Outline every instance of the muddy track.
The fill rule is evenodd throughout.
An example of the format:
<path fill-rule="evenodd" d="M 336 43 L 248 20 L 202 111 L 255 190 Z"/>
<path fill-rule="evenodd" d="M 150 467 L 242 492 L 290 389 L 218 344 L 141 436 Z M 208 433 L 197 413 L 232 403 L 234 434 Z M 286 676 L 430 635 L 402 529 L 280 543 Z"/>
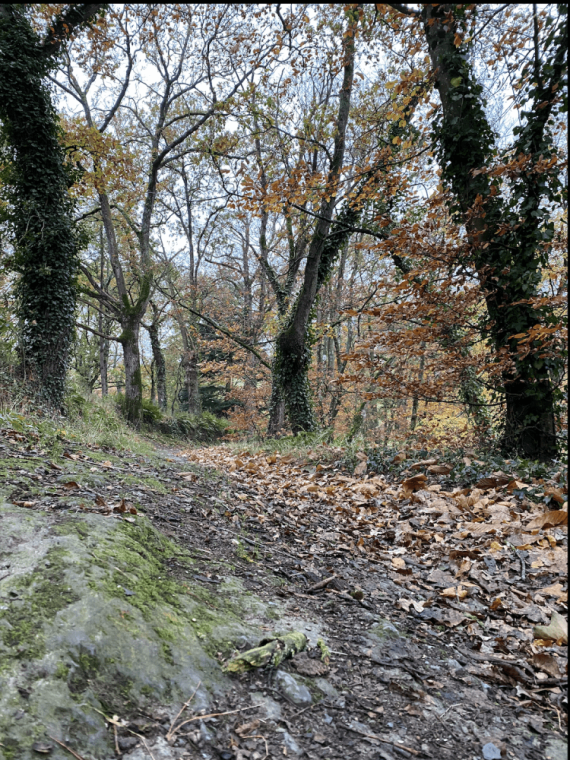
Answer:
<path fill-rule="evenodd" d="M 113 731 L 115 754 L 132 760 L 200 758 L 249 759 L 296 757 L 341 759 L 418 757 L 468 760 L 502 758 L 561 760 L 566 754 L 566 725 L 562 702 L 547 699 L 561 688 L 548 684 L 534 695 L 515 678 L 507 681 L 500 657 L 486 657 L 470 648 L 469 638 L 453 635 L 394 607 L 401 590 L 381 565 L 346 552 L 300 559 L 297 544 L 283 532 L 276 542 L 268 528 L 244 531 L 245 520 L 230 521 L 225 513 L 240 510 L 234 502 L 228 504 L 229 484 L 227 476 L 189 463 L 181 452 L 162 450 L 152 459 L 68 445 L 63 456 L 52 461 L 31 446 L 5 436 L 2 440 L 3 488 L 6 501 L 62 518 L 87 512 L 108 520 L 137 521 L 143 515 L 193 562 L 192 566 L 174 554 L 164 560 L 164 570 L 173 581 L 186 584 L 190 594 L 208 593 L 214 605 L 228 567 L 245 590 L 264 602 L 266 613 L 262 628 L 272 633 L 271 608 L 309 636 L 307 651 L 275 671 L 255 671 L 233 678 L 231 687 L 202 708 L 188 695 L 189 703 L 177 719 L 173 704 L 155 704 L 140 711 L 128 704 L 114 717 L 107 714 L 108 731 Z M 68 745 L 79 757 L 90 760 L 89 747 Z M 320 637 L 328 645 L 330 662 L 324 662 L 317 641 Z M 45 754 L 55 757 L 64 741 L 53 741 Z M 501 678 L 490 678 L 489 665 L 496 665 Z M 236 650 L 248 649 L 252 641 L 236 642 Z M 229 656 L 219 652 L 220 665 Z"/>

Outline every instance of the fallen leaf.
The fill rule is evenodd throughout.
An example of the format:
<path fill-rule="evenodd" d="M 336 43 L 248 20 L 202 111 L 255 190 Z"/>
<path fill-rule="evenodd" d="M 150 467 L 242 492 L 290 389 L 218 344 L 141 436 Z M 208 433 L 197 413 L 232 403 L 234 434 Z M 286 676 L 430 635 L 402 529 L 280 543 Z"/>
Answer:
<path fill-rule="evenodd" d="M 95 501 L 96 505 L 101 506 L 106 506 L 106 502 L 104 498 L 102 496 L 98 495 L 97 495 L 95 499 Z"/>
<path fill-rule="evenodd" d="M 107 467 L 108 468 L 113 466 L 111 461 L 107 460 L 101 463 L 102 468 L 103 467 Z"/>
<path fill-rule="evenodd" d="M 359 465 L 355 468 L 354 473 L 355 476 L 361 476 L 365 474 L 367 470 L 367 462 L 363 460 L 364 461 L 361 461 Z"/>
<path fill-rule="evenodd" d="M 539 590 L 541 594 L 558 597 L 562 601 L 566 602 L 568 597 L 568 592 L 564 591 L 561 583 L 557 583 Z"/>
<path fill-rule="evenodd" d="M 119 513 L 123 513 L 127 511 L 126 501 L 123 498 L 120 503 L 113 508 L 113 511 Z"/>
<path fill-rule="evenodd" d="M 52 462 L 49 462 L 49 465 L 51 469 L 61 471 L 63 468 L 60 466 Z"/>
<path fill-rule="evenodd" d="M 432 465 L 427 468 L 429 473 L 434 474 L 438 474 L 445 475 L 449 474 L 452 470 L 452 466 L 448 465 Z"/>
<path fill-rule="evenodd" d="M 400 557 L 392 557 L 392 565 L 397 569 L 404 569 L 406 568 L 406 564 L 404 559 Z"/>
<path fill-rule="evenodd" d="M 547 487 L 544 491 L 544 495 L 550 498 L 555 501 L 561 505 L 565 502 L 563 489 L 559 488 L 551 487 Z"/>
<path fill-rule="evenodd" d="M 240 737 L 244 737 L 247 734 L 254 732 L 260 725 L 260 720 L 256 719 L 251 721 L 243 724 L 237 727 L 235 731 Z"/>
<path fill-rule="evenodd" d="M 559 525 L 568 525 L 568 512 L 560 510 L 552 510 L 532 520 L 525 528 L 528 530 L 542 529 Z"/>
<path fill-rule="evenodd" d="M 487 477 L 482 479 L 477 482 L 475 487 L 484 491 L 499 488 L 506 485 L 510 482 L 511 478 L 507 476 L 493 476 L 491 477 Z"/>
<path fill-rule="evenodd" d="M 416 491 L 421 489 L 427 480 L 427 476 L 423 473 L 414 476 L 403 481 L 402 486 L 402 490 L 406 493 L 410 494 Z"/>
<path fill-rule="evenodd" d="M 567 620 L 555 611 L 552 614 L 551 620 L 548 626 L 535 626 L 533 629 L 533 636 L 537 639 L 559 641 L 563 644 L 568 644 Z"/>
<path fill-rule="evenodd" d="M 456 586 L 449 587 L 440 592 L 441 596 L 448 598 L 457 598 L 461 600 L 465 598 L 469 591 L 460 584 Z"/>
<path fill-rule="evenodd" d="M 423 460 L 414 464 L 409 467 L 410 470 L 414 470 L 421 469 L 424 467 L 427 467 L 431 465 L 437 464 L 437 459 L 426 459 L 428 460 Z"/>
<path fill-rule="evenodd" d="M 69 481 L 69 482 L 64 483 L 64 488 L 71 490 L 74 489 L 79 489 L 80 487 L 77 482 L 73 481 Z"/>
<path fill-rule="evenodd" d="M 53 748 L 53 745 L 46 742 L 40 742 L 35 742 L 32 746 L 32 750 L 39 753 L 43 754 L 47 754 L 51 752 Z"/>
<path fill-rule="evenodd" d="M 533 654 L 532 661 L 533 666 L 547 673 L 555 679 L 561 676 L 557 661 L 552 655 L 540 653 L 538 654 Z"/>
<path fill-rule="evenodd" d="M 400 463 L 406 459 L 406 453 L 402 452 L 396 454 L 391 461 L 392 464 Z"/>

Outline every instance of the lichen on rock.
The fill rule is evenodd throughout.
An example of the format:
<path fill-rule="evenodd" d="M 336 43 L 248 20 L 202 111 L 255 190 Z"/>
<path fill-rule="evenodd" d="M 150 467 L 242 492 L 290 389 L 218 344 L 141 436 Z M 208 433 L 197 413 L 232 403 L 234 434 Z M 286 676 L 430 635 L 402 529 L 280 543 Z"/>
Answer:
<path fill-rule="evenodd" d="M 134 525 L 119 518 L 88 514 L 57 515 L 0 504 L 0 569 L 0 760 L 31 760 L 33 743 L 55 737 L 81 751 L 88 748 L 94 760 L 113 756 L 113 735 L 106 724 L 104 714 L 127 717 L 141 707 L 161 703 L 174 715 L 188 696 L 198 689 L 193 699 L 194 710 L 206 709 L 212 698 L 227 689 L 229 683 L 216 658 L 217 652 L 230 656 L 238 640 L 253 641 L 263 638 L 258 624 L 266 606 L 255 596 L 236 593 L 241 583 L 230 575 L 213 591 L 173 578 L 167 562 L 174 557 L 189 568 L 194 563 L 189 553 L 160 534 L 145 517 L 139 517 Z M 64 749 L 55 744 L 49 758 L 60 760 L 69 757 Z"/>

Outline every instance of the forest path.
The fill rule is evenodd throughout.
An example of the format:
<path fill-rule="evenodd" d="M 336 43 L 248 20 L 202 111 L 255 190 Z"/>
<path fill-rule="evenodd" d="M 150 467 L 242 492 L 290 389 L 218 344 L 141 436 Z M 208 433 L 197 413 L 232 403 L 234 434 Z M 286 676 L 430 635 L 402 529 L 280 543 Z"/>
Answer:
<path fill-rule="evenodd" d="M 132 760 L 160 760 L 301 757 L 352 760 L 359 758 L 510 758 L 561 760 L 566 754 L 563 696 L 567 670 L 566 648 L 561 641 L 535 644 L 533 624 L 547 624 L 565 609 L 561 559 L 566 533 L 563 525 L 528 530 L 534 515 L 502 487 L 469 492 L 476 500 L 464 508 L 436 472 L 418 478 L 431 464 L 392 480 L 343 472 L 335 450 L 301 458 L 262 454 L 238 456 L 225 446 L 186 450 L 158 449 L 154 458 L 67 442 L 60 457 L 48 458 L 30 442 L 8 430 L 0 440 L 6 502 L 63 521 L 81 516 L 115 525 L 147 524 L 192 558 L 191 571 L 176 554 L 162 563 L 168 579 L 187 587 L 190 598 L 210 594 L 213 604 L 222 599 L 227 572 L 240 584 L 233 592 L 261 609 L 257 640 L 247 636 L 233 645 L 242 652 L 276 630 L 301 630 L 308 638 L 307 650 L 275 671 L 256 670 L 234 678 L 212 707 L 191 699 L 181 718 L 173 722 L 180 705 L 157 701 L 154 708 L 117 707 L 117 721 L 108 714 L 109 729 L 115 732 L 116 755 Z M 97 757 L 70 733 L 69 747 L 85 760 Z M 528 545 L 520 556 L 508 546 L 517 530 Z M 323 663 L 321 639 L 328 648 L 330 661 Z M 59 759 L 60 746 L 52 743 L 49 755 Z M 521 580 L 521 556 L 528 570 Z M 539 569 L 533 552 L 544 558 Z M 471 526 L 492 526 L 491 533 Z"/>

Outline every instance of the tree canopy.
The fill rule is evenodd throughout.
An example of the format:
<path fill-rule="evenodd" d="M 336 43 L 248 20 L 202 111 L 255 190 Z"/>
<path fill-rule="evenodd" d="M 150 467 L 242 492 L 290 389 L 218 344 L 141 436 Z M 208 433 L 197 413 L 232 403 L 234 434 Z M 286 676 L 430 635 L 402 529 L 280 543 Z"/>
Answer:
<path fill-rule="evenodd" d="M 241 4 L 1 5 L 0 66 L 2 290 L 7 295 L 0 314 L 3 352 L 52 407 L 64 406 L 65 379 L 95 394 L 122 393 L 124 413 L 137 426 L 154 403 L 162 414 L 210 412 L 227 419 L 231 436 L 306 433 L 321 429 L 352 436 L 362 433 L 375 442 L 485 441 L 533 459 L 553 458 L 565 444 L 567 244 L 566 138 L 568 29 L 566 5 L 458 4 L 239 5 Z"/>

